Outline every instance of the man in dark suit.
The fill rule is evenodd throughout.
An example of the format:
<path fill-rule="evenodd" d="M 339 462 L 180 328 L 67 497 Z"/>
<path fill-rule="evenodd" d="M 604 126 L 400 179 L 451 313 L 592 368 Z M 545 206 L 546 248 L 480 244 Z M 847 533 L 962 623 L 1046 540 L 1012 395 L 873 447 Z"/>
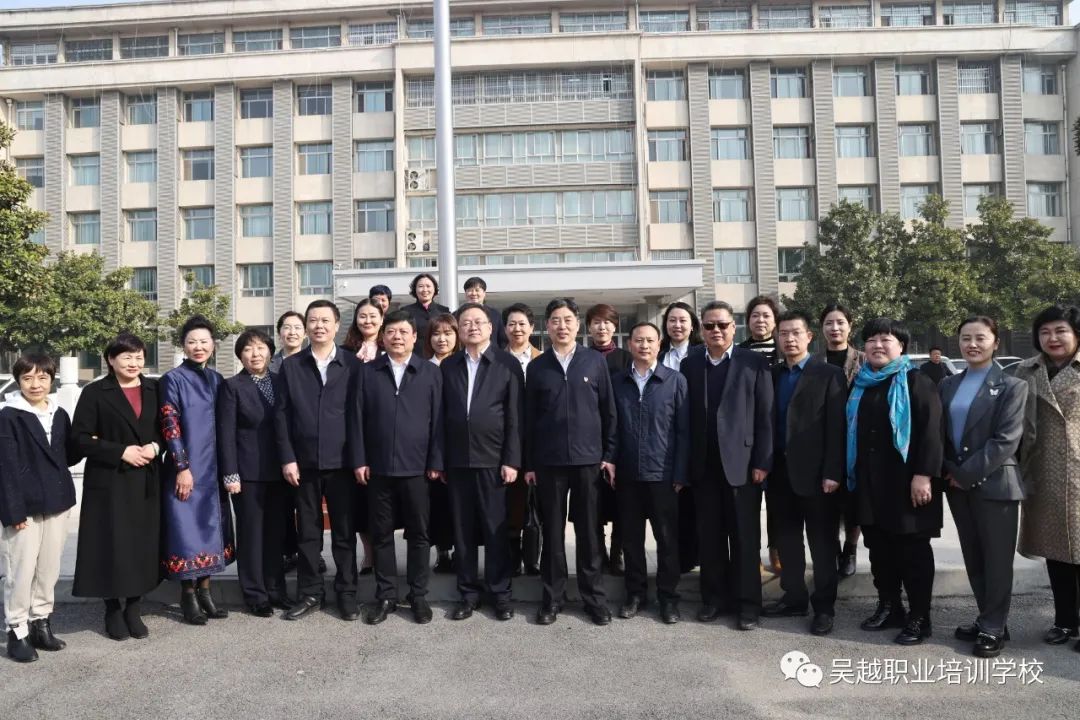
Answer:
<path fill-rule="evenodd" d="M 815 611 L 810 631 L 816 635 L 827 635 L 833 627 L 839 570 L 835 561 L 840 548 L 837 535 L 840 513 L 838 492 L 845 468 L 847 383 L 843 371 L 808 352 L 813 337 L 808 316 L 799 312 L 788 312 L 780 315 L 777 334 L 782 363 L 772 367 L 775 403 L 774 463 L 766 487 L 768 511 L 774 522 L 781 562 L 782 599 L 766 606 L 762 612 L 766 617 L 806 616 L 808 599 Z M 809 596 L 805 580 L 804 524 L 813 562 L 814 592 Z"/>
<path fill-rule="evenodd" d="M 566 297 L 550 301 L 545 313 L 550 348 L 529 364 L 526 388 L 526 483 L 536 485 L 543 520 L 544 548 L 540 563 L 544 599 L 536 620 L 542 625 L 554 624 L 560 611 L 568 575 L 565 552 L 565 527 L 569 492 L 569 509 L 575 528 L 578 587 L 587 612 L 595 625 L 608 625 L 611 619 L 602 582 L 598 521 L 599 484 L 602 472 L 609 482 L 615 481 L 616 408 L 606 361 L 601 354 L 575 342 L 580 326 L 577 304 Z"/>
<path fill-rule="evenodd" d="M 501 313 L 496 309 L 487 305 L 486 300 L 487 289 L 486 282 L 480 277 L 473 276 L 467 279 L 463 287 L 465 296 L 468 302 L 481 305 L 487 317 L 491 323 L 491 337 L 497 348 L 503 348 L 509 343 Z M 460 320 L 461 307 L 454 313 Z"/>
<path fill-rule="evenodd" d="M 348 469 L 346 414 L 352 407 L 345 396 L 363 366 L 354 354 L 334 344 L 340 324 L 340 313 L 336 305 L 326 300 L 316 300 L 309 305 L 305 314 L 305 324 L 310 343 L 308 347 L 285 360 L 278 375 L 282 387 L 276 398 L 275 425 L 279 456 L 285 480 L 297 488 L 299 552 L 298 575 L 298 603 L 285 614 L 287 620 L 298 620 L 322 606 L 324 595 L 323 577 L 318 571 L 323 535 L 322 499 L 325 495 L 331 528 L 331 546 L 336 568 L 334 586 L 342 619 L 351 621 L 360 617 L 357 596 L 356 538 L 352 514 L 355 484 Z"/>
<path fill-rule="evenodd" d="M 485 546 L 485 584 L 493 600 L 497 619 L 510 620 L 514 614 L 510 604 L 511 569 L 507 542 L 507 488 L 516 481 L 522 462 L 522 428 L 524 376 L 518 361 L 492 343 L 492 326 L 483 304 L 466 303 L 459 310 L 459 330 L 466 348 L 446 359 L 440 367 L 443 378 L 443 406 L 445 433 L 444 454 L 454 529 L 458 582 L 461 601 L 451 614 L 451 619 L 460 620 L 470 617 L 479 605 L 484 587 L 478 576 L 478 538 L 482 538 Z"/>
<path fill-rule="evenodd" d="M 706 353 L 690 353 L 681 365 L 681 372 L 686 376 L 691 407 L 690 485 L 694 488 L 698 528 L 701 592 L 703 605 L 698 614 L 699 621 L 710 622 L 726 612 L 738 612 L 739 630 L 756 629 L 763 599 L 759 574 L 761 486 L 772 466 L 772 419 L 773 389 L 768 360 L 760 353 L 734 346 L 735 322 L 732 307 L 723 301 L 713 301 L 701 311 Z"/>
<path fill-rule="evenodd" d="M 410 589 L 408 598 L 415 622 L 423 624 L 432 620 L 432 611 L 426 599 L 430 569 L 428 482 L 442 479 L 442 377 L 438 367 L 413 354 L 417 336 L 415 323 L 408 310 L 395 310 L 386 315 L 381 333 L 386 353 L 364 366 L 364 373 L 355 381 L 350 401 L 358 409 L 348 417 L 357 425 L 350 448 L 351 462 L 357 482 L 369 486 L 369 526 L 372 537 L 377 601 L 367 617 L 368 624 L 381 624 L 397 607 L 395 531 L 395 509 L 399 507 L 407 538 L 407 579 Z"/>

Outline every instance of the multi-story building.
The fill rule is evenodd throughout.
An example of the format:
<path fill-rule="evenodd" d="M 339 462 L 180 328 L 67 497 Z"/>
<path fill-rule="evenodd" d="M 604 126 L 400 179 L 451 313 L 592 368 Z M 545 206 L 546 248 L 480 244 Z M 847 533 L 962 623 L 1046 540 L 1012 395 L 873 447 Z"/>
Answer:
<path fill-rule="evenodd" d="M 628 319 L 653 318 L 671 299 L 725 299 L 738 306 L 757 293 L 791 293 L 805 242 L 815 240 L 817 219 L 842 197 L 912 217 L 924 196 L 938 192 L 951 202 L 953 224 L 971 221 L 980 196 L 997 193 L 1053 229 L 1054 240 L 1069 241 L 1080 205 L 1068 134 L 1080 92 L 1076 37 L 1060 2 L 1037 0 L 837 0 L 670 2 L 597 2 L 464 0 L 451 2 L 457 239 L 461 277 L 482 273 L 498 306 L 521 300 L 540 306 L 556 293 L 615 304 Z M 232 295 L 238 321 L 269 327 L 280 312 L 321 296 L 353 301 L 381 282 L 403 296 L 416 269 L 435 267 L 437 250 L 432 23 L 430 2 L 358 0 L 205 0 L 0 12 L 0 117 L 20 130 L 10 152 L 21 173 L 37 187 L 30 202 L 50 215 L 40 240 L 54 250 L 99 251 L 110 265 L 135 267 L 134 286 L 168 307 L 179 301 L 189 274 Z"/>

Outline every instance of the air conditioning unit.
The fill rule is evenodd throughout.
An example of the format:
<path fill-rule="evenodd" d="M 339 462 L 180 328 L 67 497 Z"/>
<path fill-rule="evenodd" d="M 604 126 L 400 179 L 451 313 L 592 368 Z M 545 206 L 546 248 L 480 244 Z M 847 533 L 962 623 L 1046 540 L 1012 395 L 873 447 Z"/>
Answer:
<path fill-rule="evenodd" d="M 406 254 L 413 254 L 431 252 L 433 235 L 432 230 L 409 230 L 406 234 Z"/>
<path fill-rule="evenodd" d="M 405 185 L 407 191 L 426 191 L 430 189 L 429 176 L 429 171 L 425 170 L 414 170 L 406 170 Z"/>

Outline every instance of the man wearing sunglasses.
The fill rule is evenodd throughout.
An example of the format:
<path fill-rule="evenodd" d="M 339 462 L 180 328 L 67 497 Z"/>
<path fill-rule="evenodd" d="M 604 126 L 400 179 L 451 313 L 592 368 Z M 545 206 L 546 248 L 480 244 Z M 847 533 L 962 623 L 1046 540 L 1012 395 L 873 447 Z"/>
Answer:
<path fill-rule="evenodd" d="M 689 468 L 689 484 L 694 487 L 697 516 L 702 604 L 697 619 L 708 623 L 725 613 L 737 613 L 739 630 L 755 630 L 763 606 L 759 567 L 761 486 L 772 466 L 772 424 L 773 386 L 768 360 L 759 353 L 734 346 L 735 326 L 733 309 L 727 302 L 715 301 L 704 306 L 701 316 L 706 353 L 691 353 L 681 364 L 681 373 L 686 377 L 690 402 L 691 450 Z"/>

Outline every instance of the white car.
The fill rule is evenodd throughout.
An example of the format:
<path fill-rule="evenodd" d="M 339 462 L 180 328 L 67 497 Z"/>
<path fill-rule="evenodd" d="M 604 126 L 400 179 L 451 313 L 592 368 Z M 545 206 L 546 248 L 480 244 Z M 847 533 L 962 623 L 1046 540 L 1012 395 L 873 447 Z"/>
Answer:
<path fill-rule="evenodd" d="M 950 375 L 960 372 L 967 363 L 964 361 L 956 361 L 942 355 L 941 363 L 944 364 Z M 929 361 L 929 354 L 909 354 L 909 357 L 914 367 L 918 368 Z"/>

